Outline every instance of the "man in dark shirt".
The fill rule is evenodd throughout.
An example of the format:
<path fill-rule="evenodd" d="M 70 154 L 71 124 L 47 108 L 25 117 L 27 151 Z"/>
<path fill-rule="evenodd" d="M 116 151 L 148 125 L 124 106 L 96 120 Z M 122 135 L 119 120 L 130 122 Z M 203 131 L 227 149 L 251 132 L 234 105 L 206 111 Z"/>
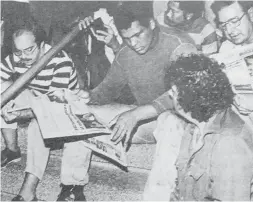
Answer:
<path fill-rule="evenodd" d="M 165 92 L 164 78 L 165 72 L 171 61 L 175 60 L 179 56 L 183 54 L 188 54 L 197 51 L 192 41 L 182 34 L 174 31 L 169 31 L 162 27 L 158 27 L 153 17 L 152 2 L 123 2 L 114 18 L 115 24 L 121 35 L 125 43 L 118 52 L 115 59 L 104 80 L 94 89 L 90 93 L 91 102 L 102 105 L 111 103 L 115 98 L 119 97 L 123 88 L 128 84 L 137 102 L 128 104 L 144 105 L 156 99 Z M 79 186 L 87 184 L 87 172 L 90 160 L 88 155 L 80 154 L 81 148 L 85 145 L 77 143 L 74 149 L 65 152 L 63 155 L 64 172 L 62 172 L 63 186 L 62 190 L 58 198 L 60 202 L 71 196 L 77 197 L 82 190 Z M 114 115 L 127 109 L 132 109 L 134 106 L 124 106 L 119 108 L 112 106 L 103 111 L 106 107 L 90 107 L 96 110 L 96 114 L 100 114 L 106 111 L 110 113 L 104 116 L 107 120 L 112 119 Z M 146 137 L 143 138 L 145 142 L 154 142 L 152 134 L 155 125 L 153 121 L 147 128 L 149 128 L 141 133 Z M 136 136 L 134 137 L 140 137 L 140 130 Z M 76 169 L 78 173 L 71 174 Z M 79 180 L 73 177 L 78 175 Z M 79 160 L 81 155 L 83 160 Z M 73 167 L 75 164 L 75 169 Z"/>

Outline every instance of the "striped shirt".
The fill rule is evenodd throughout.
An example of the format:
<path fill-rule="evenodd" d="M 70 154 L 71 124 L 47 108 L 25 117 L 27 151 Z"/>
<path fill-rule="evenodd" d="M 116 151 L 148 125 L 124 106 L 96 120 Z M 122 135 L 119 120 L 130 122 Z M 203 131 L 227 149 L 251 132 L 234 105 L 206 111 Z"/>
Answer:
<path fill-rule="evenodd" d="M 201 17 L 201 18 L 196 19 L 193 23 L 190 30 L 188 32 L 189 35 L 194 41 L 197 46 L 198 49 L 202 51 L 202 53 L 207 54 L 217 53 L 218 51 L 218 47 L 216 31 L 214 27 L 204 18 Z"/>
<path fill-rule="evenodd" d="M 204 54 L 210 54 L 217 53 L 218 51 L 218 41 L 216 32 L 215 28 L 211 25 L 211 23 L 204 18 L 203 17 L 199 17 L 201 18 L 196 19 L 193 23 L 187 30 L 182 30 L 185 32 L 193 39 L 199 51 L 200 51 Z M 161 25 L 169 27 L 169 26 L 164 23 L 164 13 L 163 13 L 157 17 L 157 20 Z"/>
<path fill-rule="evenodd" d="M 42 93 L 47 93 L 48 91 L 52 91 L 56 89 L 63 88 L 74 89 L 79 87 L 77 79 L 77 75 L 76 70 L 72 61 L 68 55 L 63 51 L 61 51 L 53 57 L 49 63 L 39 72 L 35 78 L 28 83 L 28 88 L 37 90 Z M 19 62 L 19 58 L 13 54 L 11 54 L 4 59 L 1 63 L 1 80 L 5 81 L 7 80 L 11 80 L 15 81 L 17 77 L 26 72 L 30 67 L 26 66 Z M 45 44 L 45 52 L 47 52 L 52 46 Z"/>

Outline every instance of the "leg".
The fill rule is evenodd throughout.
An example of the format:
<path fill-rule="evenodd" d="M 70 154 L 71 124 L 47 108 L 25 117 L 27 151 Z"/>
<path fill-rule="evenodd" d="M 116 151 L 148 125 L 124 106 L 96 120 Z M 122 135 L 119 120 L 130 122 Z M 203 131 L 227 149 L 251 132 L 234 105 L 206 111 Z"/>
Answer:
<path fill-rule="evenodd" d="M 2 128 L 1 130 L 3 138 L 4 138 L 5 143 L 6 147 L 10 149 L 10 150 L 15 152 L 19 150 L 18 143 L 17 129 L 6 128 Z"/>
<path fill-rule="evenodd" d="M 143 200 L 148 201 L 159 201 L 157 200 L 169 201 L 171 192 L 175 189 L 175 181 L 177 177 L 177 172 L 175 164 L 179 151 L 182 137 L 184 130 L 184 126 L 182 121 L 177 117 L 169 112 L 165 112 L 159 116 L 158 120 L 157 127 L 154 132 L 154 135 L 157 141 L 155 156 L 152 168 L 147 182 L 145 188 L 143 195 Z"/>
<path fill-rule="evenodd" d="M 79 201 L 86 201 L 86 199 L 83 193 L 83 191 L 84 185 L 88 183 L 89 179 L 88 171 L 90 163 L 91 157 L 91 150 L 85 147 L 81 140 L 76 142 L 69 143 L 65 143 L 63 151 L 62 163 L 61 172 L 61 176 L 62 188 L 61 192 L 58 197 L 57 201 L 64 201 L 68 200 Z"/>
<path fill-rule="evenodd" d="M 36 189 L 39 182 L 42 178 L 44 174 L 48 161 L 50 150 L 49 148 L 45 147 L 44 141 L 41 135 L 40 129 L 36 119 L 33 119 L 29 125 L 27 133 L 28 133 L 27 159 L 27 162 L 25 172 L 26 172 L 24 180 L 21 188 L 19 193 L 25 200 L 29 200 L 33 199 L 36 195 Z"/>
<path fill-rule="evenodd" d="M 3 118 L 1 118 L 1 130 L 2 136 L 4 139 L 6 147 L 1 153 L 1 167 L 3 167 L 7 165 L 7 164 L 11 162 L 20 160 L 21 156 L 20 149 L 18 146 L 17 124 L 18 123 L 15 123 L 9 124 L 5 122 Z M 30 92 L 29 90 L 23 90 L 25 91 L 21 92 L 19 96 L 15 98 L 15 107 L 23 107 L 28 105 L 30 100 L 33 96 Z M 2 92 L 12 84 L 11 82 L 2 82 L 1 85 L 1 90 Z"/>
<path fill-rule="evenodd" d="M 3 138 L 5 142 L 5 148 L 1 153 L 1 167 L 5 167 L 8 164 L 12 162 L 17 162 L 21 160 L 21 154 L 19 146 L 18 148 L 17 133 L 17 125 L 16 123 L 12 124 L 7 124 L 1 117 L 1 133 Z"/>

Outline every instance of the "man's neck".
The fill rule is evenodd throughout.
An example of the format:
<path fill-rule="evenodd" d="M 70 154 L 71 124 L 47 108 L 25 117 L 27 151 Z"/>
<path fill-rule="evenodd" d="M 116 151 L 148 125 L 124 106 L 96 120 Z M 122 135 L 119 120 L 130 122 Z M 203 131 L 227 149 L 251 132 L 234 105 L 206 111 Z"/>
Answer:
<path fill-rule="evenodd" d="M 153 32 L 153 35 L 152 40 L 150 45 L 149 50 L 153 49 L 157 44 L 159 40 L 159 32 L 160 30 L 158 26 L 157 25 Z"/>
<path fill-rule="evenodd" d="M 251 34 L 249 34 L 249 36 L 248 41 L 247 39 L 243 45 L 253 44 L 253 24 L 252 22 L 251 31 L 250 29 Z"/>

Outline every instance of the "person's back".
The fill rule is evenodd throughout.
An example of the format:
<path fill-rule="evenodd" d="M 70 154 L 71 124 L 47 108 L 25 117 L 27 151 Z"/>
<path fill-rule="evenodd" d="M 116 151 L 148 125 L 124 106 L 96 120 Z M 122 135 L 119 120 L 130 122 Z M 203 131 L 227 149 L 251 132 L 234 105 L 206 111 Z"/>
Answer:
<path fill-rule="evenodd" d="M 196 152 L 196 148 L 188 146 L 192 140 L 193 133 L 189 131 L 186 132 L 184 137 L 182 140 L 180 152 L 177 161 L 177 165 L 179 174 L 178 183 L 178 189 L 183 200 L 199 201 L 206 200 L 220 200 L 229 201 L 233 200 L 240 201 L 250 201 L 250 182 L 253 176 L 252 168 L 253 164 L 253 148 L 252 131 L 242 119 L 230 108 L 227 109 L 220 112 L 208 122 L 208 126 L 205 130 L 205 134 L 203 146 Z"/>

